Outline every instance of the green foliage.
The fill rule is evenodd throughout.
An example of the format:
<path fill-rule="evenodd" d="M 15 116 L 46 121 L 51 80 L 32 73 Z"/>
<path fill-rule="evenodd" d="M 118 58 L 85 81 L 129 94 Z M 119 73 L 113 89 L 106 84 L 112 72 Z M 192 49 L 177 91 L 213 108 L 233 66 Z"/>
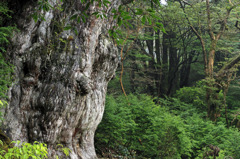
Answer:
<path fill-rule="evenodd" d="M 4 21 L 5 21 L 12 17 L 8 14 L 11 12 L 8 8 L 7 5 L 8 4 L 4 2 L 0 2 L 0 100 L 1 98 L 0 108 L 1 108 L 7 104 L 6 100 L 7 98 L 6 94 L 8 90 L 8 89 L 12 83 L 13 80 L 12 80 L 13 66 L 7 62 L 5 61 L 4 54 L 6 51 L 6 45 L 10 43 L 9 42 L 8 38 L 12 37 L 14 31 L 16 31 L 16 28 L 11 26 L 4 27 L 3 25 Z M 2 115 L 0 111 L 0 118 L 2 121 Z"/>
<path fill-rule="evenodd" d="M 106 108 L 103 120 L 99 126 L 97 130 L 95 141 L 97 150 L 103 154 L 105 147 L 113 153 L 116 153 L 129 158 L 134 156 L 152 158 L 180 158 L 182 154 L 188 156 L 190 155 L 189 151 L 191 146 L 191 143 L 185 130 L 183 121 L 179 117 L 169 114 L 166 109 L 154 104 L 153 100 L 149 97 L 144 95 L 135 96 L 130 94 L 127 101 L 124 96 L 120 96 L 116 99 L 111 96 L 107 97 Z"/>
<path fill-rule="evenodd" d="M 64 152 L 62 153 L 66 155 L 64 157 L 69 157 L 71 150 L 69 148 L 62 146 L 64 145 L 58 144 L 57 147 L 59 151 Z M 56 159 L 62 158 L 62 157 L 56 156 Z"/>
<path fill-rule="evenodd" d="M 46 144 L 37 142 L 37 141 L 32 144 L 24 142 L 22 144 L 21 141 L 15 141 L 11 142 L 11 145 L 15 144 L 14 145 L 16 146 L 7 149 L 3 149 L 4 143 L 4 142 L 0 140 L 1 147 L 0 152 L 0 159 L 30 159 L 28 158 L 35 159 L 46 159 L 48 154 L 48 149 Z M 70 149 L 66 148 L 61 145 L 58 145 L 60 151 L 61 151 L 65 154 L 65 158 L 69 156 Z M 61 158 L 59 156 L 55 156 L 56 159 L 57 159 Z"/>
<path fill-rule="evenodd" d="M 232 110 L 234 110 L 239 109 L 239 105 L 240 101 L 239 97 L 240 87 L 238 82 L 236 82 L 232 84 L 229 89 L 227 96 L 227 101 L 228 107 Z"/>
<path fill-rule="evenodd" d="M 191 154 L 192 158 L 197 158 L 201 159 L 206 151 L 206 147 L 210 145 L 218 146 L 220 149 L 220 153 L 223 157 L 231 156 L 234 158 L 239 158 L 239 146 L 235 146 L 240 143 L 239 131 L 235 128 L 226 128 L 225 124 L 221 122 L 214 123 L 205 119 L 206 115 L 206 112 L 201 111 L 195 106 L 186 98 L 185 99 L 189 104 L 184 103 L 178 99 L 171 98 L 167 99 L 159 99 L 159 103 L 164 107 L 168 107 L 170 112 L 180 117 L 184 120 L 185 126 L 185 131 L 189 136 L 192 145 L 191 150 Z M 186 95 L 186 96 L 190 93 L 194 92 L 189 87 L 190 92 L 187 91 L 181 95 L 183 96 Z M 191 102 L 198 104 L 198 102 L 194 102 L 194 100 Z M 198 95 L 200 94 L 195 94 Z"/>
<path fill-rule="evenodd" d="M 17 29 L 16 28 L 11 26 L 4 27 L 3 25 L 4 21 L 5 21 L 10 18 L 12 17 L 8 14 L 11 12 L 8 8 L 7 5 L 8 4 L 4 2 L 0 2 L 0 53 L 2 53 L 6 51 L 4 45 L 8 44 L 9 42 L 8 38 L 12 36 L 13 31 Z"/>
<path fill-rule="evenodd" d="M 188 104 L 192 104 L 195 107 L 200 111 L 206 111 L 207 107 L 206 101 L 206 91 L 203 82 L 200 82 L 196 85 L 198 86 L 188 87 L 184 87 L 178 90 L 174 96 L 175 97 L 179 99 L 181 101 Z"/>
<path fill-rule="evenodd" d="M 207 109 L 206 95 L 206 91 L 210 91 L 214 92 L 218 95 L 218 99 L 213 98 L 207 102 L 210 102 L 215 103 L 218 107 L 218 111 L 220 112 L 223 107 L 223 93 L 216 88 L 215 81 L 216 80 L 212 81 L 205 79 L 198 82 L 197 82 L 196 86 L 190 87 L 185 87 L 178 90 L 174 96 L 183 102 L 188 103 L 186 104 L 191 104 L 196 108 L 198 112 L 206 112 L 208 108 Z"/>
<path fill-rule="evenodd" d="M 225 124 L 220 122 L 216 124 L 214 124 L 210 121 L 206 121 L 201 118 L 196 114 L 193 115 L 186 120 L 186 124 L 189 125 L 187 130 L 191 136 L 190 136 L 193 146 L 193 151 L 192 156 L 194 156 L 194 158 L 198 158 L 201 159 L 204 153 L 204 150 L 206 146 L 213 145 L 217 146 L 220 148 L 220 152 L 226 157 L 227 156 L 231 156 L 234 158 L 239 158 L 240 153 L 238 144 L 239 146 L 240 139 L 238 130 L 233 128 L 227 129 L 225 126 Z"/>
<path fill-rule="evenodd" d="M 240 153 L 239 148 L 240 140 L 239 131 L 235 128 L 226 128 L 224 123 L 221 122 L 215 123 L 202 118 L 206 116 L 206 113 L 202 113 L 198 108 L 191 103 L 187 104 L 175 98 L 161 99 L 154 99 L 154 101 L 158 102 L 161 106 L 155 104 L 150 96 L 142 95 L 129 95 L 128 100 L 123 96 L 119 96 L 116 98 L 108 95 L 106 102 L 106 108 L 102 122 L 97 129 L 95 141 L 97 152 L 103 156 L 107 154 L 113 157 L 120 156 L 130 158 L 134 157 L 141 158 L 193 158 L 202 159 L 205 154 L 210 151 L 209 145 L 217 146 L 220 150 L 220 158 L 228 157 L 239 158 Z M 199 92 L 197 91 L 189 91 L 192 92 Z M 186 95 L 190 92 L 185 92 Z"/>
<path fill-rule="evenodd" d="M 152 8 L 149 4 L 147 7 L 138 6 L 139 2 L 132 1 L 130 5 L 122 4 L 116 9 L 112 9 L 110 14 L 106 13 L 105 9 L 101 10 L 97 10 L 89 15 L 87 12 L 91 4 L 96 3 L 99 8 L 103 7 L 104 8 L 108 8 L 111 2 L 107 0 L 81 0 L 82 5 L 82 9 L 77 13 L 71 15 L 70 20 L 74 20 L 78 23 L 84 23 L 88 20 L 90 16 L 94 16 L 101 19 L 108 18 L 113 18 L 116 22 L 117 26 L 114 27 L 108 31 L 109 34 L 114 40 L 118 45 L 123 45 L 125 40 L 124 41 L 125 36 L 122 32 L 121 27 L 123 24 L 125 29 L 136 29 L 136 26 L 132 25 L 133 21 L 137 23 L 138 27 L 140 28 L 146 25 L 152 27 L 155 31 L 160 30 L 164 31 L 164 29 L 157 12 L 160 6 L 160 2 L 155 0 L 151 0 L 150 2 L 146 0 L 139 3 L 152 3 Z M 38 6 L 32 16 L 35 22 L 39 20 L 46 20 L 43 13 L 48 12 L 50 9 L 63 11 L 63 9 L 60 2 L 54 6 L 50 5 L 49 0 L 38 0 Z M 68 30 L 72 29 L 76 31 L 76 35 L 78 30 L 70 25 L 64 26 L 64 30 Z M 60 1 L 63 2 L 63 0 Z M 153 7 L 154 4 L 154 9 Z"/>
<path fill-rule="evenodd" d="M 44 21 L 46 20 L 43 13 L 42 14 L 42 10 L 44 12 L 48 12 L 49 10 L 55 8 L 47 1 L 49 0 L 39 0 L 38 2 L 38 6 L 35 10 L 35 11 L 32 16 L 35 22 L 37 22 L 40 18 L 40 20 L 44 20 Z M 56 8 L 60 8 L 62 7 L 58 7 L 61 5 L 57 5 L 59 6 Z"/>
<path fill-rule="evenodd" d="M 161 18 L 158 11 L 161 7 L 159 3 L 160 2 L 152 1 L 133 1 L 133 2 L 127 5 L 123 4 L 121 5 L 116 9 L 112 9 L 113 18 L 116 22 L 118 26 L 115 26 L 111 29 L 109 30 L 109 34 L 114 40 L 118 45 L 125 45 L 126 41 L 127 40 L 131 40 L 136 39 L 141 36 L 141 33 L 143 33 L 144 28 L 151 28 L 156 31 L 160 30 L 164 32 L 165 32 L 163 25 L 161 22 Z"/>
<path fill-rule="evenodd" d="M 7 63 L 4 58 L 2 54 L 0 54 L 0 98 L 2 99 L 7 97 L 6 95 L 7 91 L 13 80 L 12 79 L 11 73 L 13 72 L 13 66 Z"/>
<path fill-rule="evenodd" d="M 0 27 L 0 42 L 1 46 L 0 44 L 0 50 L 1 52 L 5 52 L 6 51 L 4 47 L 3 48 L 3 44 L 8 44 L 9 43 L 8 38 L 9 37 L 13 36 L 12 35 L 12 31 L 16 28 L 14 27 Z"/>
<path fill-rule="evenodd" d="M 11 142 L 16 145 L 12 148 L 9 148 L 7 151 L 3 150 L 0 151 L 1 155 L 0 158 L 3 159 L 11 159 L 15 158 L 20 159 L 26 159 L 30 158 L 35 159 L 40 159 L 47 158 L 47 145 L 42 143 L 35 142 L 34 144 L 26 143 L 22 143 L 22 145 L 20 141 L 16 141 L 18 142 Z"/>

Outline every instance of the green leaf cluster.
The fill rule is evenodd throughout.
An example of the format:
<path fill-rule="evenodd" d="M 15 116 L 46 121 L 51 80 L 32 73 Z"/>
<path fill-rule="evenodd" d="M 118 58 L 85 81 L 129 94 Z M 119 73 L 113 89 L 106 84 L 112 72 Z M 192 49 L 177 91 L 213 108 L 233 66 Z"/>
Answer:
<path fill-rule="evenodd" d="M 43 143 L 40 143 L 36 141 L 32 144 L 24 142 L 22 144 L 21 141 L 15 141 L 11 142 L 11 145 L 16 145 L 10 148 L 4 149 L 4 142 L 0 140 L 0 146 L 1 144 L 0 153 L 0 159 L 30 159 L 28 158 L 35 159 L 44 159 L 48 158 L 48 151 L 47 144 Z M 65 155 L 65 157 L 68 157 L 70 152 L 71 152 L 70 149 L 66 148 L 61 145 L 58 145 L 60 151 L 62 151 Z M 61 158 L 62 157 L 56 156 L 54 157 L 57 159 Z"/>
<path fill-rule="evenodd" d="M 15 158 L 20 159 L 30 159 L 28 158 L 36 159 L 40 159 L 47 158 L 47 145 L 42 143 L 35 142 L 34 144 L 26 143 L 21 143 L 20 141 L 16 141 L 11 143 L 17 145 L 13 147 L 8 149 L 7 152 L 5 150 L 1 150 L 0 153 L 1 154 L 0 157 L 2 159 L 11 159 Z"/>

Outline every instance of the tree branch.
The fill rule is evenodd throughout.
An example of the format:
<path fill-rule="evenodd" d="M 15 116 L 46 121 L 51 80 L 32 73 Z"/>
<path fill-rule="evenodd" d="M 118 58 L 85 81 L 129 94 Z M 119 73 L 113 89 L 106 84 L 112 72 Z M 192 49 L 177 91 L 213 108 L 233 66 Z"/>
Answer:
<path fill-rule="evenodd" d="M 126 5 L 133 2 L 133 0 L 122 0 L 122 4 L 125 5 Z"/>
<path fill-rule="evenodd" d="M 240 30 L 240 26 L 238 25 L 239 21 L 236 21 L 235 26 L 236 28 Z"/>
<path fill-rule="evenodd" d="M 235 66 L 240 62 L 240 55 L 237 55 L 237 56 L 228 62 L 227 64 L 222 67 L 223 68 L 219 70 L 216 76 L 219 77 L 225 76 L 224 75 L 225 73 Z"/>
<path fill-rule="evenodd" d="M 215 40 L 215 36 L 212 30 L 212 24 L 211 20 L 210 7 L 209 0 L 206 0 L 206 4 L 207 16 L 207 22 L 208 26 L 209 34 L 212 40 Z"/>
<path fill-rule="evenodd" d="M 185 15 L 186 20 L 187 18 L 188 23 L 192 30 L 198 38 L 200 40 L 201 44 L 204 57 L 204 65 L 206 71 L 207 68 L 207 62 L 208 64 L 207 59 L 207 54 L 206 50 L 205 43 L 202 37 L 199 33 L 191 23 L 190 19 L 188 18 L 184 7 L 182 3 L 181 4 L 181 0 L 178 0 L 179 4 L 180 2 L 181 8 L 182 8 Z"/>

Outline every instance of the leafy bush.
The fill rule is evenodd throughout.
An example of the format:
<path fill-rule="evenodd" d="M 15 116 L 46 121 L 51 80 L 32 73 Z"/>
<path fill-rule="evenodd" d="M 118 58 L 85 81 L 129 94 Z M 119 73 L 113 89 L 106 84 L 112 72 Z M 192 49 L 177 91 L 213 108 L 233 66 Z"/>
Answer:
<path fill-rule="evenodd" d="M 21 159 L 30 159 L 28 158 L 36 159 L 40 159 L 47 158 L 47 145 L 45 144 L 40 143 L 36 142 L 34 144 L 26 143 L 22 143 L 21 145 L 20 141 L 16 141 L 18 142 L 11 142 L 16 144 L 17 145 L 13 147 L 8 149 L 7 151 L 3 150 L 0 151 L 1 156 L 0 157 L 2 159 L 10 159 L 14 158 Z M 2 142 L 1 144 L 3 144 Z"/>
<path fill-rule="evenodd" d="M 141 158 L 192 158 L 201 159 L 212 150 L 208 146 L 213 145 L 219 148 L 219 157 L 223 158 L 227 157 L 240 158 L 240 138 L 239 131 L 234 128 L 226 128 L 223 122 L 214 123 L 205 119 L 207 113 L 201 113 L 198 108 L 190 104 L 185 103 L 176 98 L 162 99 L 154 99 L 154 101 L 158 102 L 161 106 L 155 104 L 150 96 L 143 95 L 129 95 L 127 100 L 123 95 L 116 98 L 108 95 L 106 102 L 106 108 L 102 122 L 97 129 L 95 141 L 98 154 L 99 154 L 105 157 L 120 157 L 134 158 L 132 157 Z"/>
<path fill-rule="evenodd" d="M 185 130 L 184 124 L 181 118 L 170 114 L 166 109 L 159 106 L 155 104 L 151 98 L 145 95 L 140 95 L 136 96 L 132 95 L 128 95 L 128 101 L 124 96 L 120 96 L 116 99 L 111 96 L 107 96 L 106 108 L 102 123 L 98 127 L 96 134 L 95 142 L 98 153 L 104 155 L 107 151 L 118 155 L 130 157 L 135 155 L 139 157 L 156 158 L 181 158 L 181 154 L 190 155 L 189 151 L 191 146 L 191 143 Z"/>
<path fill-rule="evenodd" d="M 192 158 L 197 158 L 202 159 L 204 154 L 208 146 L 212 145 L 216 146 L 220 148 L 220 155 L 224 157 L 230 156 L 234 158 L 239 158 L 240 153 L 239 149 L 240 141 L 239 131 L 235 128 L 226 128 L 226 124 L 221 122 L 215 123 L 204 118 L 206 117 L 206 112 L 200 112 L 198 108 L 192 105 L 194 104 L 187 104 L 175 98 L 171 98 L 167 99 L 160 99 L 158 100 L 161 105 L 168 108 L 170 112 L 180 117 L 184 120 L 185 126 L 185 131 L 189 136 L 192 146 L 190 151 Z M 181 95 L 184 96 L 184 94 Z"/>
<path fill-rule="evenodd" d="M 202 86 L 194 86 L 192 87 L 184 87 L 177 91 L 174 97 L 178 98 L 180 101 L 189 104 L 191 104 L 198 109 L 202 111 L 206 111 L 207 110 L 206 101 L 206 92 L 204 87 Z M 200 85 L 200 83 L 198 84 Z"/>
<path fill-rule="evenodd" d="M 240 152 L 239 150 L 240 138 L 238 130 L 234 128 L 230 128 L 230 129 L 226 128 L 224 123 L 218 122 L 220 123 L 215 124 L 210 121 L 207 121 L 200 118 L 196 115 L 190 117 L 186 120 L 186 124 L 189 125 L 186 131 L 192 136 L 190 136 L 193 146 L 192 150 L 193 150 L 192 156 L 198 159 L 202 159 L 205 149 L 207 146 L 212 145 L 216 146 L 220 148 L 220 154 L 224 157 L 230 156 L 234 158 L 239 158 Z"/>
<path fill-rule="evenodd" d="M 48 154 L 48 150 L 47 145 L 43 143 L 35 142 L 32 144 L 24 142 L 22 144 L 21 141 L 15 141 L 11 142 L 11 145 L 16 145 L 9 148 L 6 150 L 7 149 L 3 149 L 5 143 L 0 140 L 0 145 L 2 146 L 0 150 L 0 159 L 30 159 L 28 158 L 35 159 L 46 159 Z M 57 145 L 61 147 L 60 148 L 59 150 L 63 152 L 65 154 L 65 158 L 69 156 L 70 149 L 66 148 L 65 148 L 61 145 Z M 58 155 L 54 157 L 57 159 L 59 159 Z"/>
<path fill-rule="evenodd" d="M 227 103 L 229 108 L 232 109 L 239 109 L 240 104 L 238 103 L 240 103 L 239 94 L 240 89 L 239 84 L 240 83 L 233 83 L 229 88 L 227 95 Z"/>

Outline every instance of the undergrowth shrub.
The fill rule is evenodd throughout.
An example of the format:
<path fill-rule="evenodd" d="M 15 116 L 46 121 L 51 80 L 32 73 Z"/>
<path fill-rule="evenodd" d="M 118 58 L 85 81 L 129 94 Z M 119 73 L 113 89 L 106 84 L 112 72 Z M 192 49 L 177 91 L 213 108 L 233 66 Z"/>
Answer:
<path fill-rule="evenodd" d="M 103 119 L 97 130 L 95 140 L 95 145 L 99 156 L 121 158 L 125 157 L 130 158 L 180 158 L 192 158 L 201 159 L 205 157 L 211 158 L 214 156 L 205 156 L 212 151 L 209 147 L 212 145 L 219 148 L 219 159 L 223 159 L 229 157 L 240 158 L 240 138 L 239 131 L 235 128 L 226 128 L 225 124 L 221 122 L 215 123 L 206 119 L 206 112 L 202 112 L 195 106 L 192 103 L 188 104 L 183 102 L 176 98 L 158 99 L 153 100 L 160 105 L 154 103 L 151 97 L 144 95 L 129 95 L 128 100 L 123 96 L 114 97 L 109 95 L 106 100 L 106 107 Z"/>
<path fill-rule="evenodd" d="M 190 155 L 189 151 L 191 150 L 191 143 L 186 131 L 183 120 L 179 117 L 173 115 L 168 112 L 167 109 L 155 104 L 150 96 L 143 95 L 129 95 L 127 100 L 123 95 L 116 98 L 108 95 L 106 102 L 106 107 L 103 119 L 97 130 L 95 140 L 97 152 L 103 156 L 107 157 L 121 155 L 130 158 L 135 156 L 139 157 L 156 158 L 181 158 L 181 155 Z"/>
<path fill-rule="evenodd" d="M 189 87 L 184 87 L 178 90 L 174 96 L 174 97 L 178 99 L 182 102 L 193 105 L 195 107 L 199 110 L 201 111 L 205 111 L 207 109 L 206 100 L 206 92 L 204 86 L 199 86 L 200 84 L 200 82 L 197 86 Z"/>
<path fill-rule="evenodd" d="M 240 150 L 240 137 L 238 129 L 234 128 L 227 128 L 225 123 L 221 122 L 214 123 L 214 122 L 207 120 L 206 116 L 206 112 L 201 112 L 200 109 L 192 104 L 188 104 L 183 102 L 178 99 L 174 98 L 170 98 L 166 99 L 159 99 L 159 103 L 164 107 L 167 107 L 169 111 L 184 120 L 185 127 L 185 131 L 188 134 L 191 141 L 191 158 L 202 159 L 206 152 L 206 148 L 210 145 L 216 146 L 220 148 L 219 159 L 230 157 L 239 158 L 240 153 L 239 148 Z"/>
<path fill-rule="evenodd" d="M 15 141 L 11 142 L 9 146 L 6 149 L 5 144 L 7 144 L 0 140 L 0 159 L 47 159 L 48 157 L 48 151 L 47 144 L 43 143 L 40 143 L 36 141 L 32 144 L 24 142 L 23 143 L 20 141 Z M 60 156 L 60 157 L 56 155 L 54 159 L 60 159 L 65 158 L 69 156 L 70 150 L 69 148 L 66 148 L 61 145 L 56 145 L 58 146 L 58 150 L 62 152 L 66 156 Z"/>

